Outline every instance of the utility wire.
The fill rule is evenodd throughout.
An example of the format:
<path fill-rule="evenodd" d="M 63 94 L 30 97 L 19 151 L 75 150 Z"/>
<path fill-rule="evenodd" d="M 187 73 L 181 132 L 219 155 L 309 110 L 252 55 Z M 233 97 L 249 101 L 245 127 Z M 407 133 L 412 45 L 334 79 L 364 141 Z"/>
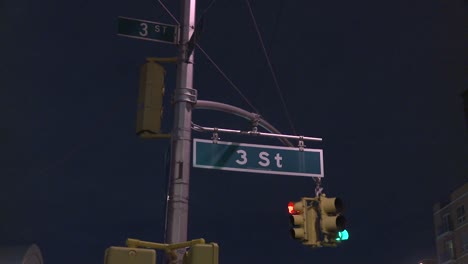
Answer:
<path fill-rule="evenodd" d="M 220 68 L 211 58 L 197 42 L 196 45 L 198 48 L 213 65 L 220 73 L 230 84 L 239 94 L 252 109 L 258 114 L 259 112 L 241 91 L 227 76 Z"/>
<path fill-rule="evenodd" d="M 283 108 L 285 112 L 287 118 L 289 122 L 294 134 L 297 135 L 295 128 L 288 110 L 283 96 L 275 73 L 269 57 L 264 44 L 259 28 L 252 10 L 249 0 L 246 0 L 246 1 L 249 11 L 251 17 L 261 45 L 264 54 L 275 84 L 276 89 L 282 103 Z"/>
<path fill-rule="evenodd" d="M 158 0 L 159 3 L 172 18 L 177 24 L 179 27 L 180 25 L 179 21 L 175 18 L 175 17 L 164 4 L 161 0 Z"/>
<path fill-rule="evenodd" d="M 159 3 L 171 17 L 177 24 L 179 27 L 180 25 L 180 23 L 179 22 L 172 13 L 164 4 L 161 0 L 158 0 Z M 216 1 L 217 0 L 211 0 L 207 8 L 205 8 L 201 15 L 199 20 L 198 21 L 199 23 L 200 21 L 208 10 L 211 8 Z"/>
<path fill-rule="evenodd" d="M 198 47 L 198 48 L 213 65 L 230 84 L 239 94 L 252 109 L 258 114 L 258 111 L 253 105 L 241 91 L 227 76 L 213 60 L 198 43 L 195 42 L 196 47 Z M 213 6 L 216 1 L 217 0 L 212 0 L 209 4 L 207 8 L 205 8 L 197 24 L 201 23 L 202 20 L 209 9 Z M 180 24 L 177 20 L 168 9 L 162 2 L 161 0 L 157 0 L 166 11 L 174 20 L 179 26 Z"/>
<path fill-rule="evenodd" d="M 199 22 L 203 19 L 208 10 L 213 6 L 216 1 L 217 0 L 211 0 L 211 1 L 208 5 L 203 11 L 198 21 Z"/>
<path fill-rule="evenodd" d="M 275 43 L 277 33 L 279 28 L 280 22 L 284 9 L 285 4 L 285 0 L 280 0 L 278 12 L 277 12 L 273 28 L 274 30 L 274 31 L 269 42 L 268 49 L 270 55 L 270 57 L 272 52 L 274 41 Z"/>
<path fill-rule="evenodd" d="M 202 11 L 200 16 L 199 17 L 199 18 L 195 24 L 195 25 L 194 37 L 197 38 L 193 41 L 196 42 L 199 40 L 200 36 L 204 29 L 205 21 L 205 16 L 209 9 L 213 6 L 216 1 L 217 0 L 211 0 L 211 1 L 206 8 Z M 193 46 L 192 47 L 193 49 Z"/>

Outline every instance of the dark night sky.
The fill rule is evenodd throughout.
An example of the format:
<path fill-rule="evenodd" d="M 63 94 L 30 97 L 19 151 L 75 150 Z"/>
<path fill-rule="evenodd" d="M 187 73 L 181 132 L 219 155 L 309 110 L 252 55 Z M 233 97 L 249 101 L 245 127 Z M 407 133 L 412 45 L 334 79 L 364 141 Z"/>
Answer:
<path fill-rule="evenodd" d="M 189 238 L 203 238 L 220 244 L 220 263 L 354 263 L 409 264 L 435 255 L 432 206 L 468 179 L 468 143 L 460 93 L 466 88 L 464 3 L 460 0 L 316 1 L 250 0 L 295 128 L 300 135 L 325 138 L 323 143 L 308 143 L 309 147 L 324 149 L 325 170 L 324 187 L 328 196 L 340 196 L 346 204 L 350 240 L 334 249 L 309 249 L 289 238 L 289 225 L 286 208 L 289 201 L 313 194 L 314 184 L 311 178 L 192 169 L 191 180 Z M 136 105 L 140 66 L 148 56 L 171 57 L 178 51 L 173 45 L 116 36 L 117 16 L 124 16 L 175 24 L 155 0 L 125 1 L 64 1 L 0 0 L 0 7 L 0 88 L 0 176 L 0 246 L 37 242 L 47 264 L 102 263 L 105 247 L 123 244 L 127 236 L 157 242 L 163 241 L 166 176 L 164 170 L 164 156 L 170 144 L 167 140 L 141 140 L 135 134 Z M 200 45 L 252 102 L 265 119 L 286 134 L 293 134 L 272 80 L 245 1 L 218 0 L 208 12 Z M 253 111 L 249 106 L 200 52 L 196 50 L 195 85 L 201 100 L 219 101 Z M 194 122 L 202 125 L 238 129 L 245 129 L 249 124 L 239 118 L 207 111 L 194 111 Z M 277 145 L 277 140 L 221 135 L 222 140 Z M 175 66 L 167 65 L 167 95 L 173 92 L 175 80 Z M 164 1 L 178 18 L 179 1 Z M 168 105 L 164 128 L 172 127 L 172 114 Z M 197 3 L 200 13 L 211 1 L 201 0 Z M 208 138 L 212 135 L 193 132 L 195 138 Z"/>

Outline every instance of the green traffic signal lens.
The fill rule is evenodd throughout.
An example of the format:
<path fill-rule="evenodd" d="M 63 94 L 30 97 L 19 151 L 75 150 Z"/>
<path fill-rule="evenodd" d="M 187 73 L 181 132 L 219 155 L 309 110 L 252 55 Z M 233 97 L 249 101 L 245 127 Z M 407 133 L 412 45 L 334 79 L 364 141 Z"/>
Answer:
<path fill-rule="evenodd" d="M 338 237 L 336 239 L 337 241 L 348 240 L 349 238 L 349 234 L 347 230 L 346 229 L 340 232 L 338 232 Z"/>

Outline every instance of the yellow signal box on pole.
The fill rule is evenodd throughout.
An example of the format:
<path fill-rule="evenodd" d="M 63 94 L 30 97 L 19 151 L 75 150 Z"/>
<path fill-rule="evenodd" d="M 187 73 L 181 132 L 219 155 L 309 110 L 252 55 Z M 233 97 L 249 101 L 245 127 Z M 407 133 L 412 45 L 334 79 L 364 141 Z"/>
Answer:
<path fill-rule="evenodd" d="M 219 264 L 218 260 L 219 256 L 219 248 L 218 244 L 214 243 L 205 244 L 205 240 L 203 238 L 174 244 L 164 244 L 138 240 L 129 238 L 127 241 L 127 247 L 110 247 L 105 251 L 104 264 L 156 264 L 156 250 L 163 250 L 168 257 L 169 263 L 174 264 L 183 262 L 183 264 Z M 183 256 L 183 260 L 179 260 L 178 255 L 175 250 L 186 249 L 185 248 L 190 247 L 189 251 Z"/>
<path fill-rule="evenodd" d="M 161 134 L 161 126 L 163 110 L 163 100 L 165 87 L 164 83 L 165 75 L 165 68 L 153 60 L 149 59 L 141 68 L 140 75 L 140 83 L 137 112 L 137 127 L 136 131 L 138 135 L 144 136 L 148 134 Z"/>
<path fill-rule="evenodd" d="M 156 251 L 152 249 L 133 248 L 123 247 L 110 247 L 105 251 L 104 264 L 156 264 Z"/>
<path fill-rule="evenodd" d="M 218 244 L 214 243 L 208 244 L 197 244 L 191 247 L 189 251 L 185 253 L 183 260 L 183 264 L 218 264 L 219 252 L 219 248 Z"/>

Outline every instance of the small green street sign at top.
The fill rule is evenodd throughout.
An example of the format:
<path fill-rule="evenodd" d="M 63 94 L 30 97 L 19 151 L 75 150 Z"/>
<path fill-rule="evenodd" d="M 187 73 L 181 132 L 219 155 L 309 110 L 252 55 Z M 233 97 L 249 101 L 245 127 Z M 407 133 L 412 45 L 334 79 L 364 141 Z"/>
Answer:
<path fill-rule="evenodd" d="M 215 144 L 212 140 L 197 139 L 193 138 L 193 167 L 256 173 L 273 174 L 313 177 L 324 177 L 323 164 L 323 151 L 320 149 L 305 149 L 302 151 L 297 148 L 289 147 L 263 145 L 217 141 Z"/>
<path fill-rule="evenodd" d="M 137 19 L 124 17 L 118 17 L 118 35 L 129 37 L 159 42 L 169 43 L 176 44 L 177 42 L 178 30 L 177 26 Z"/>

